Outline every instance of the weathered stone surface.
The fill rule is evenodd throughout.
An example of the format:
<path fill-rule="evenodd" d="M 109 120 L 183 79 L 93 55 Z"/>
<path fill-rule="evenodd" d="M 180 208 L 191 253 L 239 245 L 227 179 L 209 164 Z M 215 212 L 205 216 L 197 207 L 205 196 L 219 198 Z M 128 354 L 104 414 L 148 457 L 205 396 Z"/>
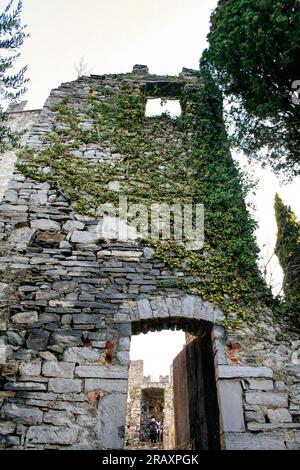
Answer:
<path fill-rule="evenodd" d="M 222 432 L 241 432 L 245 430 L 243 411 L 242 390 L 240 382 L 231 380 L 219 380 L 217 385 L 222 424 Z"/>
<path fill-rule="evenodd" d="M 267 415 L 271 423 L 279 423 L 292 422 L 292 417 L 288 409 L 284 408 L 276 408 L 272 409 L 268 409 L 267 411 Z"/>
<path fill-rule="evenodd" d="M 96 431 L 96 439 L 99 446 L 103 448 L 113 449 L 122 448 L 124 440 L 124 435 L 125 431 L 124 424 L 124 417 L 126 412 L 127 400 L 127 394 L 112 393 L 105 396 L 101 399 L 101 405 L 98 409 L 98 417 Z M 116 409 L 118 409 L 118 413 L 114 413 Z"/>
<path fill-rule="evenodd" d="M 36 219 L 31 222 L 31 228 L 38 230 L 49 231 L 59 231 L 60 229 L 60 224 L 52 220 L 48 219 Z"/>
<path fill-rule="evenodd" d="M 42 383 L 34 382 L 7 382 L 4 386 L 5 391 L 6 390 L 11 390 L 38 391 L 42 391 L 46 390 L 46 385 Z"/>
<path fill-rule="evenodd" d="M 83 230 L 84 228 L 84 223 L 83 223 L 79 221 L 72 220 L 68 220 L 63 226 L 62 229 L 66 232 L 70 232 Z"/>
<path fill-rule="evenodd" d="M 13 419 L 17 422 L 21 422 L 25 424 L 38 424 L 42 422 L 43 412 L 35 408 L 25 408 L 19 407 L 14 404 L 7 404 L 2 408 L 2 412 L 5 418 Z"/>
<path fill-rule="evenodd" d="M 147 319 L 152 317 L 152 309 L 150 303 L 148 299 L 142 299 L 137 302 L 140 318 L 141 319 Z"/>
<path fill-rule="evenodd" d="M 73 378 L 74 372 L 75 364 L 73 364 L 68 362 L 48 361 L 47 361 L 43 363 L 42 372 L 42 374 L 47 377 L 66 378 Z"/>
<path fill-rule="evenodd" d="M 36 232 L 36 230 L 28 227 L 20 227 L 22 228 L 15 229 L 11 234 L 8 240 L 11 244 L 24 244 L 25 249 L 26 245 L 30 243 L 32 239 Z"/>
<path fill-rule="evenodd" d="M 260 367 L 238 366 L 231 366 L 221 365 L 218 370 L 219 378 L 240 378 L 255 377 L 268 378 L 272 378 L 273 374 L 272 369 L 265 367 Z"/>
<path fill-rule="evenodd" d="M 16 427 L 16 423 L 15 423 L 11 421 L 1 421 L 0 424 L 0 435 L 6 435 L 14 433 Z"/>
<path fill-rule="evenodd" d="M 100 352 L 96 350 L 89 347 L 84 347 L 80 348 L 78 347 L 74 347 L 72 348 L 68 348 L 68 349 L 64 351 L 64 361 L 77 363 L 82 364 L 80 363 L 93 362 L 97 362 L 99 361 L 101 356 Z"/>
<path fill-rule="evenodd" d="M 168 307 L 164 298 L 162 297 L 156 297 L 156 298 L 150 301 L 151 306 L 153 313 L 153 317 L 158 318 L 163 318 L 168 317 Z M 141 318 L 142 320 L 142 315 Z"/>
<path fill-rule="evenodd" d="M 119 351 L 116 356 L 121 365 L 128 365 L 129 363 L 129 352 L 125 351 Z"/>
<path fill-rule="evenodd" d="M 32 376 L 39 376 L 41 372 L 41 361 L 37 360 L 36 361 L 24 362 L 21 363 L 19 368 L 20 372 L 21 375 Z"/>
<path fill-rule="evenodd" d="M 285 449 L 284 438 L 278 435 L 273 435 L 261 433 L 260 434 L 240 433 L 225 433 L 223 437 L 224 442 L 226 450 L 281 450 Z"/>
<path fill-rule="evenodd" d="M 9 343 L 15 346 L 21 346 L 24 344 L 25 340 L 25 338 L 21 335 L 13 331 L 8 331 L 7 333 L 7 337 L 8 343 Z"/>
<path fill-rule="evenodd" d="M 271 406 L 286 407 L 288 406 L 288 402 L 287 395 L 282 393 L 274 392 L 265 392 L 261 391 L 263 392 L 246 392 L 245 396 L 246 400 L 247 403 L 252 404 Z"/>
<path fill-rule="evenodd" d="M 27 344 L 28 348 L 38 351 L 46 350 L 48 342 L 50 336 L 48 332 L 44 330 L 40 329 L 33 329 L 35 330 L 31 330 L 27 340 Z"/>
<path fill-rule="evenodd" d="M 36 242 L 43 246 L 55 246 L 59 245 L 64 238 L 64 235 L 59 232 L 49 231 L 38 231 L 36 237 Z"/>
<path fill-rule="evenodd" d="M 74 415 L 69 412 L 49 411 L 44 413 L 43 420 L 45 423 L 49 423 L 54 425 L 57 426 L 72 426 L 74 423 Z"/>
<path fill-rule="evenodd" d="M 106 379 L 86 379 L 85 382 L 85 392 L 89 392 L 101 389 L 106 392 L 109 393 L 116 392 L 123 393 L 127 393 L 127 381 L 122 379 L 118 380 L 110 379 L 112 380 Z"/>
<path fill-rule="evenodd" d="M 73 281 L 61 281 L 57 282 L 54 282 L 52 286 L 53 290 L 66 294 L 71 293 L 75 291 L 77 287 L 77 283 Z"/>
<path fill-rule="evenodd" d="M 182 313 L 184 316 L 192 318 L 193 316 L 195 304 L 195 297 L 196 296 L 188 295 L 184 297 L 182 301 Z"/>
<path fill-rule="evenodd" d="M 100 235 L 95 232 L 85 231 L 76 231 L 78 230 L 71 232 L 70 239 L 71 243 L 83 244 L 84 245 L 96 243 L 99 239 Z"/>
<path fill-rule="evenodd" d="M 79 332 L 69 330 L 66 330 L 62 331 L 56 331 L 52 334 L 50 344 L 56 344 L 63 348 L 73 346 L 78 346 L 82 345 L 81 333 Z"/>
<path fill-rule="evenodd" d="M 28 311 L 24 312 L 21 312 L 16 314 L 11 317 L 12 322 L 16 323 L 17 324 L 29 324 L 33 323 L 38 322 L 38 313 L 35 311 Z"/>
<path fill-rule="evenodd" d="M 254 432 L 261 431 L 270 431 L 278 429 L 300 429 L 300 423 L 291 423 L 293 422 L 285 423 L 280 423 L 276 422 L 274 423 L 248 423 L 247 428 L 250 431 L 256 431 Z"/>
<path fill-rule="evenodd" d="M 50 300 L 58 298 L 59 295 L 58 292 L 57 292 L 53 290 L 41 290 L 36 292 L 36 300 Z"/>
<path fill-rule="evenodd" d="M 118 367 L 96 366 L 77 366 L 75 370 L 75 376 L 87 378 L 99 378 L 108 379 L 112 378 L 117 379 L 122 379 L 127 378 L 128 373 L 126 369 Z"/>
<path fill-rule="evenodd" d="M 120 338 L 118 348 L 121 351 L 129 351 L 130 347 L 130 338 L 128 337 L 123 337 L 125 338 Z"/>
<path fill-rule="evenodd" d="M 264 423 L 266 422 L 264 413 L 260 410 L 258 410 L 260 409 L 247 411 L 246 410 L 245 415 L 246 422 L 253 422 Z"/>
<path fill-rule="evenodd" d="M 249 389 L 254 390 L 268 391 L 272 391 L 274 387 L 273 386 L 273 381 L 271 380 L 250 379 L 249 380 L 248 378 L 247 382 L 249 385 Z"/>
<path fill-rule="evenodd" d="M 70 393 L 75 392 L 80 393 L 82 384 L 81 385 L 81 380 L 68 379 L 58 378 L 49 379 L 49 381 L 48 390 L 57 393 Z"/>
<path fill-rule="evenodd" d="M 73 444 L 77 440 L 78 434 L 78 430 L 68 428 L 49 426 L 50 427 L 42 426 L 31 426 L 27 433 L 26 440 L 28 444 L 47 444 L 68 445 Z"/>
<path fill-rule="evenodd" d="M 20 437 L 16 436 L 7 436 L 6 441 L 6 447 L 9 448 L 20 445 Z"/>
<path fill-rule="evenodd" d="M 55 361 L 57 360 L 56 356 L 48 351 L 43 351 L 45 352 L 40 352 L 39 355 L 42 359 L 49 361 Z"/>
<path fill-rule="evenodd" d="M 93 314 L 89 313 L 91 314 L 73 314 L 72 316 L 74 325 L 75 324 L 94 324 L 100 322 L 101 318 L 101 315 L 99 314 Z"/>

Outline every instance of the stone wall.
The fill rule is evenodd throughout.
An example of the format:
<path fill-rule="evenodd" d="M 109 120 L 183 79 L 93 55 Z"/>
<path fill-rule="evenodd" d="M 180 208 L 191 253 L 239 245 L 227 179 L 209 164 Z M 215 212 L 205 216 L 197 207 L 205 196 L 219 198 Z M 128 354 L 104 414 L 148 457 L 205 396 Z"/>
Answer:
<path fill-rule="evenodd" d="M 59 188 L 47 183 L 48 167 L 40 169 L 45 181 L 39 181 L 15 168 L 0 206 L 0 228 L 1 232 L 0 261 L 1 403 L 0 444 L 2 448 L 23 449 L 65 448 L 86 449 L 123 448 L 127 397 L 130 338 L 132 334 L 158 329 L 179 328 L 196 335 L 204 328 L 210 328 L 215 354 L 215 370 L 219 396 L 220 420 L 222 447 L 228 449 L 292 449 L 300 447 L 300 390 L 299 341 L 297 335 L 286 330 L 283 324 L 274 322 L 272 312 L 266 309 L 256 324 L 245 324 L 233 332 L 215 324 L 225 319 L 223 313 L 198 295 L 192 295 L 181 288 L 170 286 L 170 282 L 183 277 L 183 272 L 169 269 L 155 250 L 137 241 L 126 242 L 104 239 L 97 229 L 100 218 L 79 213 L 74 204 Z M 78 111 L 83 128 L 88 128 L 92 124 L 80 111 L 88 106 L 88 97 L 93 87 L 105 101 L 105 90 L 126 84 L 141 87 L 148 83 L 172 85 L 173 89 L 192 86 L 196 79 L 186 72 L 179 77 L 160 77 L 148 75 L 142 67 L 131 74 L 84 77 L 53 90 L 30 133 L 27 145 L 36 151 L 48 147 L 45 138 L 57 123 L 57 114 L 52 107 L 68 97 L 70 107 Z M 120 158 L 107 142 L 83 144 L 72 151 L 87 167 L 92 163 Z M 160 132 L 164 131 L 180 145 L 181 130 L 172 135 L 170 127 L 161 127 Z M 157 145 L 166 145 L 159 135 Z"/>

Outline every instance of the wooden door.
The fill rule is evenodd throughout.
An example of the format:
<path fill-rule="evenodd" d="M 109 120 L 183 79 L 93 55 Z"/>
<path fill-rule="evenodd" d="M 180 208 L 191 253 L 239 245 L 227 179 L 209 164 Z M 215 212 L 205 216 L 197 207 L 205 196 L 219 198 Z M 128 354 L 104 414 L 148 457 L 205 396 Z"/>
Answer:
<path fill-rule="evenodd" d="M 205 332 L 202 336 L 197 338 L 185 346 L 173 361 L 174 401 L 176 448 L 183 449 L 212 450 L 220 448 L 219 435 L 219 417 L 213 358 L 210 336 L 209 332 Z"/>

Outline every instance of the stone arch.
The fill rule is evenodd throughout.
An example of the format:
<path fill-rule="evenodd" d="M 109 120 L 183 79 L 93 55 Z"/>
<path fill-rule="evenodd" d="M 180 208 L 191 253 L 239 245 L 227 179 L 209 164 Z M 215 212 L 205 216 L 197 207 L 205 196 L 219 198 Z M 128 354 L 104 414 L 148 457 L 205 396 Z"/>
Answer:
<path fill-rule="evenodd" d="M 214 356 L 214 364 L 212 364 L 212 372 L 217 383 L 219 374 L 218 369 L 219 365 L 228 363 L 225 352 L 225 330 L 221 327 L 215 325 L 215 322 L 224 319 L 224 313 L 219 309 L 214 307 L 211 303 L 200 298 L 199 296 L 186 294 L 184 291 L 179 290 L 171 295 L 159 295 L 145 296 L 134 301 L 122 303 L 119 311 L 125 320 L 126 312 L 130 319 L 131 331 L 132 335 L 165 329 L 180 329 L 197 337 L 205 333 L 209 336 Z M 220 427 L 223 421 L 220 419 Z M 240 408 L 239 412 L 241 415 L 242 411 Z M 219 403 L 218 408 L 221 410 Z M 238 405 L 242 406 L 240 402 Z"/>

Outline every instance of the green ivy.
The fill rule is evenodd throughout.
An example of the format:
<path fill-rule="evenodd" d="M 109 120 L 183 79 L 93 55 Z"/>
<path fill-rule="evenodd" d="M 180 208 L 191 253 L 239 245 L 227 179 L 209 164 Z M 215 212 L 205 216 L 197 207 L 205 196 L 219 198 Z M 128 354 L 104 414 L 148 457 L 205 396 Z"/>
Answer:
<path fill-rule="evenodd" d="M 48 182 L 71 200 L 77 212 L 95 215 L 98 206 L 103 202 L 118 203 L 119 195 L 126 195 L 129 202 L 149 204 L 156 202 L 174 203 L 190 201 L 205 204 L 205 241 L 203 249 L 198 252 L 188 250 L 171 239 L 167 242 L 146 241 L 155 246 L 157 254 L 170 268 L 186 272 L 186 277 L 171 282 L 214 303 L 222 309 L 227 316 L 226 323 L 236 328 L 241 322 L 254 322 L 260 310 L 272 301 L 271 293 L 265 284 L 257 266 L 258 248 L 253 235 L 256 225 L 249 215 L 244 201 L 249 187 L 246 178 L 233 162 L 228 145 L 222 114 L 222 101 L 212 79 L 207 72 L 201 71 L 197 85 L 185 87 L 180 97 L 183 111 L 182 116 L 173 120 L 167 115 L 157 118 L 145 118 L 145 98 L 141 88 L 127 85 L 122 88 L 95 88 L 89 95 L 85 109 L 74 111 L 66 99 L 52 109 L 57 113 L 56 127 L 45 137 L 46 147 L 40 151 L 26 149 L 21 152 L 18 168 L 29 177 Z M 112 153 L 109 163 L 90 163 L 74 156 L 72 152 L 85 144 L 97 144 L 97 149 Z M 121 181 L 121 192 L 110 191 L 106 185 L 113 180 Z M 93 120 L 91 129 L 83 129 L 80 124 L 83 118 Z"/>

